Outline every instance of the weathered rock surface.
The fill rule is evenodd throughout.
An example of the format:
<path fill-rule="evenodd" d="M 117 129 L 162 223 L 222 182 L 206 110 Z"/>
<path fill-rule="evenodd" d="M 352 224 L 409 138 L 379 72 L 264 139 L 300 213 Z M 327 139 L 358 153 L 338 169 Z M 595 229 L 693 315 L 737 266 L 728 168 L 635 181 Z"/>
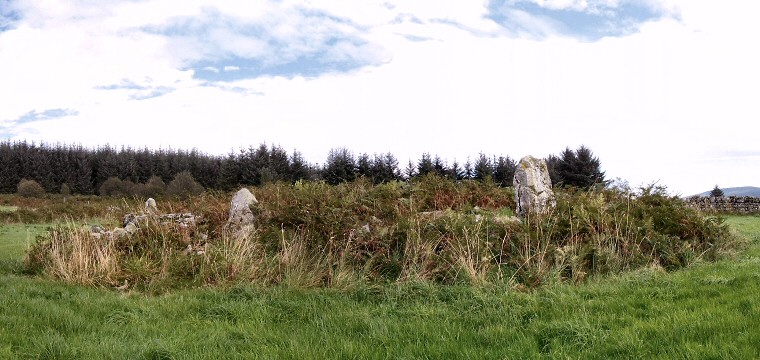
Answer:
<path fill-rule="evenodd" d="M 137 225 L 133 223 L 132 223 L 125 225 L 124 229 L 129 235 L 136 233 L 139 229 Z"/>
<path fill-rule="evenodd" d="M 173 222 L 185 226 L 195 226 L 197 219 L 195 215 L 191 213 L 171 213 L 169 214 L 163 214 L 158 217 L 163 223 L 169 222 Z"/>
<path fill-rule="evenodd" d="M 157 206 L 156 201 L 152 198 L 148 198 L 145 204 L 145 212 L 150 214 L 157 213 Z"/>
<path fill-rule="evenodd" d="M 499 224 L 506 225 L 515 224 L 519 224 L 523 222 L 518 217 L 514 216 L 509 216 L 503 215 L 501 216 L 495 216 L 493 219 L 494 222 Z"/>
<path fill-rule="evenodd" d="M 114 228 L 112 232 L 111 230 L 111 236 L 116 237 L 122 237 L 127 235 L 128 234 L 126 230 L 122 228 Z"/>
<path fill-rule="evenodd" d="M 105 238 L 110 240 L 137 233 L 143 225 L 147 222 L 149 218 L 160 221 L 163 224 L 174 223 L 179 225 L 179 229 L 189 233 L 196 225 L 197 217 L 191 213 L 174 213 L 157 215 L 153 214 L 130 214 L 123 215 L 122 221 L 122 227 L 118 227 L 110 231 L 105 230 L 101 225 L 95 225 L 90 227 L 90 233 L 93 238 L 100 239 Z"/>
<path fill-rule="evenodd" d="M 163 223 L 173 222 L 178 224 L 191 226 L 195 225 L 197 220 L 195 215 L 191 213 L 170 213 L 166 214 L 161 214 L 156 217 Z M 152 216 L 147 214 L 130 214 L 132 213 L 124 215 L 122 222 L 122 226 L 126 228 L 129 224 L 133 224 L 139 228 L 141 223 L 145 223 L 149 216 L 155 219 L 155 215 Z"/>
<path fill-rule="evenodd" d="M 543 159 L 538 159 L 531 156 L 526 156 L 520 160 L 516 170 L 513 182 L 516 198 L 516 212 L 518 216 L 523 217 L 529 214 L 542 214 L 547 212 L 556 205 L 550 177 L 546 163 Z"/>
<path fill-rule="evenodd" d="M 231 201 L 228 221 L 228 225 L 243 226 L 252 225 L 255 219 L 252 211 L 251 211 L 250 206 L 258 203 L 258 202 L 254 195 L 246 188 L 242 188 L 234 196 Z"/>
<path fill-rule="evenodd" d="M 147 219 L 147 215 L 143 214 L 134 214 L 130 213 L 123 216 L 122 221 L 122 227 L 126 227 L 127 225 L 132 224 L 139 227 L 139 222 L 143 222 Z"/>

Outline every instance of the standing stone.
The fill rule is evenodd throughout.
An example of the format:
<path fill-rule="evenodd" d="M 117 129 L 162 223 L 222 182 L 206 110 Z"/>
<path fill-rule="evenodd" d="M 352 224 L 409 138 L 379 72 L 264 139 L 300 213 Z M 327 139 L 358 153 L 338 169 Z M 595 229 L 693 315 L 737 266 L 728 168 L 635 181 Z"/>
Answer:
<path fill-rule="evenodd" d="M 251 205 L 259 203 L 258 202 L 254 195 L 246 188 L 242 188 L 234 196 L 231 201 L 229 216 L 227 225 L 239 229 L 243 229 L 252 226 L 254 221 L 254 215 L 250 208 Z"/>
<path fill-rule="evenodd" d="M 145 212 L 151 214 L 153 214 L 157 212 L 157 206 L 156 201 L 152 198 L 148 198 L 145 204 Z"/>
<path fill-rule="evenodd" d="M 521 159 L 517 167 L 513 181 L 517 205 L 516 212 L 519 216 L 523 217 L 529 214 L 540 214 L 545 213 L 557 204 L 553 194 L 551 181 L 546 163 L 543 159 L 537 159 L 531 156 L 527 156 Z"/>

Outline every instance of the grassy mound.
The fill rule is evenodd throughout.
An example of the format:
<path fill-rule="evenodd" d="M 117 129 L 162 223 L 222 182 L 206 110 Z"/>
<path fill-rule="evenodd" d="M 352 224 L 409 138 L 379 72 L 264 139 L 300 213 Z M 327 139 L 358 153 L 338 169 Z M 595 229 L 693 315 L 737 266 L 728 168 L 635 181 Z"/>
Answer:
<path fill-rule="evenodd" d="M 333 186 L 318 182 L 268 184 L 254 191 L 260 203 L 252 209 L 258 218 L 256 228 L 248 237 L 236 238 L 224 228 L 229 197 L 220 194 L 197 197 L 184 205 L 202 219 L 195 227 L 185 228 L 150 217 L 135 234 L 110 240 L 93 238 L 87 229 L 71 224 L 59 225 L 37 241 L 26 256 L 25 270 L 83 284 L 159 290 L 174 287 L 238 283 L 282 284 L 300 287 L 353 287 L 359 284 L 425 282 L 448 284 L 503 284 L 520 287 L 534 287 L 548 282 L 583 281 L 590 276 L 648 267 L 678 269 L 701 259 L 713 260 L 729 252 L 737 244 L 720 217 L 707 217 L 685 206 L 678 198 L 667 196 L 664 189 L 651 187 L 634 193 L 618 190 L 598 190 L 590 192 L 558 192 L 556 208 L 548 215 L 515 221 L 510 208 L 514 202 L 512 189 L 501 188 L 490 182 L 454 182 L 431 175 L 415 182 L 374 185 L 365 180 Z"/>

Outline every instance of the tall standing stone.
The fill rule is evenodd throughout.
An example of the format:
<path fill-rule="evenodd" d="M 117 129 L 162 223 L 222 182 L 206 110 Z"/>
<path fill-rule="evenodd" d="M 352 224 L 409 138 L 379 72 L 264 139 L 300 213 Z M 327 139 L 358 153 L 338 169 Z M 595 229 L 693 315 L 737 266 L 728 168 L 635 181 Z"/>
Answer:
<path fill-rule="evenodd" d="M 231 201 L 229 216 L 227 224 L 236 234 L 236 236 L 243 235 L 251 229 L 255 220 L 254 215 L 249 206 L 259 203 L 258 202 L 254 195 L 246 188 L 241 188 L 234 196 Z"/>
<path fill-rule="evenodd" d="M 518 216 L 523 217 L 529 214 L 540 214 L 545 213 L 557 204 L 553 194 L 551 181 L 546 163 L 543 159 L 538 159 L 531 156 L 527 156 L 521 159 L 517 167 L 513 181 L 516 199 L 516 212 Z"/>

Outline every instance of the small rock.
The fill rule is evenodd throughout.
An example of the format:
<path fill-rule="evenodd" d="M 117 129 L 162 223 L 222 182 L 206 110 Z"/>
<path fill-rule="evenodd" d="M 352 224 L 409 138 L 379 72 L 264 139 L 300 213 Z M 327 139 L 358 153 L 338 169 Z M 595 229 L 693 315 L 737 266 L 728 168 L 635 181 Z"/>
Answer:
<path fill-rule="evenodd" d="M 157 206 L 156 201 L 152 198 L 148 198 L 145 204 L 145 209 L 146 213 L 150 213 L 150 214 L 158 212 L 157 211 Z"/>
<path fill-rule="evenodd" d="M 506 225 L 507 224 L 518 224 L 523 223 L 521 219 L 515 216 L 497 216 L 493 218 L 493 222 Z"/>
<path fill-rule="evenodd" d="M 124 215 L 122 222 L 122 227 L 126 227 L 129 224 L 133 224 L 137 226 L 140 222 L 144 222 L 147 218 L 147 215 L 143 214 L 138 215 L 129 213 L 131 214 L 128 214 Z"/>
<path fill-rule="evenodd" d="M 129 235 L 133 234 L 139 230 L 139 228 L 133 223 L 128 223 L 124 228 L 124 229 Z"/>

